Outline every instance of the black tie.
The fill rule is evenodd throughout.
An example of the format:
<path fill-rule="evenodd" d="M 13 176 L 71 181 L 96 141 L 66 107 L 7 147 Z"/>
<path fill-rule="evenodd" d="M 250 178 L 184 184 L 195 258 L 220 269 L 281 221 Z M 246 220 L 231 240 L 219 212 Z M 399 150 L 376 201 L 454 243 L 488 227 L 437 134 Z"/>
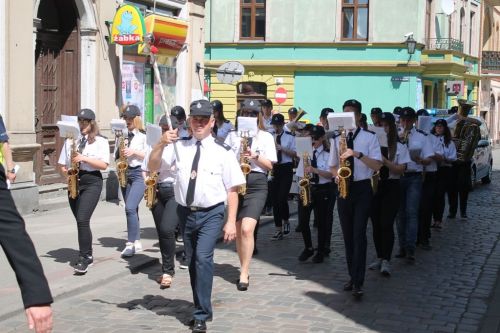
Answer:
<path fill-rule="evenodd" d="M 82 137 L 80 140 L 80 142 L 78 148 L 78 152 L 81 154 L 83 151 L 87 142 L 87 141 L 86 137 Z"/>
<path fill-rule="evenodd" d="M 186 200 L 186 204 L 188 207 L 193 203 L 194 199 L 195 186 L 196 186 L 197 173 L 198 165 L 200 157 L 200 151 L 201 141 L 196 141 L 197 148 L 193 161 L 191 170 L 192 169 L 187 191 Z"/>
<path fill-rule="evenodd" d="M 347 143 L 347 147 L 353 150 L 354 150 L 354 136 L 353 132 L 349 132 L 348 135 Z M 352 156 L 347 159 L 348 163 L 349 161 L 349 166 L 351 170 L 351 175 L 350 180 L 352 181 L 354 177 L 354 157 Z"/>
<path fill-rule="evenodd" d="M 130 147 L 131 142 L 134 136 L 134 133 L 133 132 L 129 132 L 128 135 L 128 147 Z"/>
<path fill-rule="evenodd" d="M 317 168 L 317 150 L 314 150 L 313 153 L 313 157 L 311 161 L 311 165 L 313 168 Z M 319 182 L 319 175 L 316 173 L 314 173 L 311 179 L 312 183 L 318 184 Z"/>
<path fill-rule="evenodd" d="M 282 153 L 281 149 L 277 151 L 277 160 L 278 164 L 281 163 L 282 159 Z M 277 135 L 276 139 L 276 143 L 279 145 L 281 145 L 281 136 L 283 135 L 283 131 L 281 134 Z"/>

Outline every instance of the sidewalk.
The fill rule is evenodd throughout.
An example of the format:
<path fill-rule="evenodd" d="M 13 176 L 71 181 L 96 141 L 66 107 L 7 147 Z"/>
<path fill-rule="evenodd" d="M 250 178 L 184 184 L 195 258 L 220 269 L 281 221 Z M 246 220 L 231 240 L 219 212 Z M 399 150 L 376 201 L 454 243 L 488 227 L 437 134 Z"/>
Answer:
<path fill-rule="evenodd" d="M 145 254 L 138 254 L 131 258 L 127 259 L 120 258 L 120 253 L 125 245 L 127 234 L 124 207 L 110 202 L 100 201 L 90 223 L 93 235 L 94 264 L 84 276 L 73 276 L 73 270 L 72 266 L 78 258 L 78 249 L 76 223 L 69 207 L 32 215 L 24 216 L 28 233 L 31 237 L 43 266 L 45 274 L 50 283 L 51 290 L 54 298 L 61 298 L 70 296 L 90 288 L 95 285 L 101 285 L 111 282 L 117 277 L 133 273 L 140 269 L 158 262 L 159 254 L 158 247 L 152 247 L 158 242 L 153 220 L 150 212 L 143 204 L 139 212 L 141 221 L 142 239 Z M 0 289 L 0 298 L 3 304 L 10 304 L 0 308 L 0 321 L 23 309 L 19 288 L 12 270 L 3 252 L 0 256 L 0 274 L 2 281 Z"/>

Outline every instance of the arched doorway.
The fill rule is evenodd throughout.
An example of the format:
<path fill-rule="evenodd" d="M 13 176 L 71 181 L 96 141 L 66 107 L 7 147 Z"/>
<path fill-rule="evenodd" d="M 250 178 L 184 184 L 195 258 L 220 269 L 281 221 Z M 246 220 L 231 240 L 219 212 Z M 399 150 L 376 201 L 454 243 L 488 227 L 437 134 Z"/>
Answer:
<path fill-rule="evenodd" d="M 37 184 L 49 184 L 64 181 L 63 177 L 58 173 L 57 164 L 58 156 L 62 146 L 62 141 L 59 137 L 56 124 L 62 114 L 69 115 L 76 115 L 80 107 L 80 33 L 78 9 L 74 0 L 40 0 L 36 12 L 41 24 L 36 33 L 35 60 L 35 128 L 37 141 L 41 146 L 35 159 L 35 171 Z"/>

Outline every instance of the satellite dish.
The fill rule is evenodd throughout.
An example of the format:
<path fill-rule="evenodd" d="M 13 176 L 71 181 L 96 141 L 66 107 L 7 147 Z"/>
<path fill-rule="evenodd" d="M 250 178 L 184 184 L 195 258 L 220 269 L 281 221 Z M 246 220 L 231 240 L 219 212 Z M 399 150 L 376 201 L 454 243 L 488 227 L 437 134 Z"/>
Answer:
<path fill-rule="evenodd" d="M 230 61 L 221 65 L 216 71 L 218 80 L 222 83 L 227 84 L 231 84 L 241 79 L 241 77 L 244 73 L 244 67 L 241 63 L 234 61 Z"/>
<path fill-rule="evenodd" d="M 441 0 L 441 8 L 443 12 L 447 15 L 451 15 L 454 12 L 455 8 L 454 0 Z"/>

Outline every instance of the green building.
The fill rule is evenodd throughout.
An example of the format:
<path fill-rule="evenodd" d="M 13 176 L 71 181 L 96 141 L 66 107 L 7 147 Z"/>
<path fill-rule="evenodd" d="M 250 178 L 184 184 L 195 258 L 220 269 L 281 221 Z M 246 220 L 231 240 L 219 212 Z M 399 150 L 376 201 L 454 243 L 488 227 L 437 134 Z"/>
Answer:
<path fill-rule="evenodd" d="M 479 77 L 478 73 L 480 1 L 455 1 L 455 7 L 443 9 L 443 1 L 421 0 L 206 0 L 205 40 L 205 66 L 216 67 L 230 60 L 241 62 L 245 67 L 245 75 L 233 86 L 218 82 L 215 71 L 208 75 L 212 99 L 221 99 L 230 118 L 234 115 L 239 101 L 249 96 L 274 100 L 276 88 L 281 87 L 287 89 L 286 100 L 282 105 L 275 105 L 276 110 L 286 111 L 291 105 L 301 107 L 308 112 L 305 117 L 316 123 L 322 107 L 331 107 L 338 112 L 346 99 L 355 98 L 362 102 L 365 113 L 375 106 L 391 112 L 395 106 L 411 106 L 415 108 L 450 108 L 458 96 L 476 100 Z"/>

